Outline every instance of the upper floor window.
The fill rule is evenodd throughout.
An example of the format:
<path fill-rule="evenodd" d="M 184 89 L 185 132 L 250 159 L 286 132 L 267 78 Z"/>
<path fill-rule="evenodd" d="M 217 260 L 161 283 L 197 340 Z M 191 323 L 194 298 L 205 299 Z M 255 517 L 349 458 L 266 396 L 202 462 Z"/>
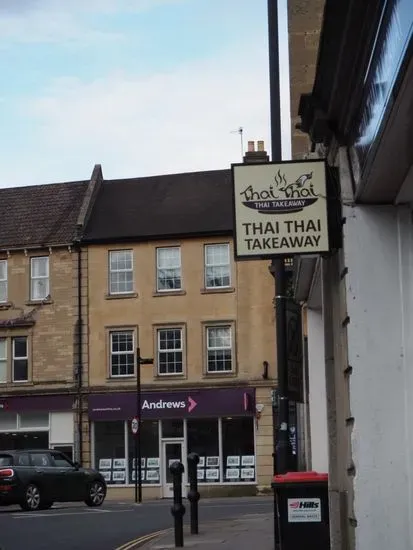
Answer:
<path fill-rule="evenodd" d="M 230 270 L 230 250 L 228 242 L 221 244 L 217 244 L 205 245 L 205 285 L 206 289 L 223 288 L 229 287 L 231 283 Z"/>
<path fill-rule="evenodd" d="M 7 339 L 5 338 L 0 338 L 0 383 L 6 383 L 7 381 L 8 368 L 7 367 Z"/>
<path fill-rule="evenodd" d="M 31 257 L 31 299 L 36 301 L 43 300 L 48 297 L 50 293 L 49 276 L 49 256 L 44 256 L 42 257 Z"/>
<path fill-rule="evenodd" d="M 7 302 L 8 296 L 8 277 L 7 272 L 8 264 L 7 260 L 0 260 L 0 302 Z"/>
<path fill-rule="evenodd" d="M 115 331 L 110 333 L 110 377 L 119 377 L 134 376 L 135 361 L 134 340 L 134 335 L 133 331 Z"/>
<path fill-rule="evenodd" d="M 232 328 L 229 324 L 225 326 L 215 326 L 207 327 L 207 373 L 214 373 L 229 372 L 233 370 L 233 359 Z"/>
<path fill-rule="evenodd" d="M 168 291 L 181 290 L 182 286 L 181 267 L 181 251 L 180 247 L 169 247 L 165 248 L 157 248 L 157 291 L 161 292 Z"/>
<path fill-rule="evenodd" d="M 125 294 L 133 292 L 133 254 L 132 250 L 122 250 L 118 251 L 109 251 L 109 294 Z"/>
<path fill-rule="evenodd" d="M 158 374 L 160 375 L 175 374 L 183 374 L 183 329 L 179 327 L 169 327 L 167 328 L 162 328 L 157 330 L 157 356 Z"/>
<path fill-rule="evenodd" d="M 23 336 L 19 336 L 12 339 L 12 348 L 13 352 L 12 363 L 12 373 L 14 382 L 24 382 L 28 381 L 28 341 L 27 337 Z"/>

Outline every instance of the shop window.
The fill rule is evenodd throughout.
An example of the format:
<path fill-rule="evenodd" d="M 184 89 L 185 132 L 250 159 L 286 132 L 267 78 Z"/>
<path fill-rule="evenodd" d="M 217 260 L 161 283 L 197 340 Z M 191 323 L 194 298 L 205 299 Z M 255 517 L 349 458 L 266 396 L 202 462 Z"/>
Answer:
<path fill-rule="evenodd" d="M 207 346 L 207 373 L 218 373 L 231 372 L 233 369 L 233 360 L 232 327 L 228 325 L 226 326 L 212 326 L 206 328 Z"/>
<path fill-rule="evenodd" d="M 13 359 L 13 382 L 28 382 L 28 341 L 27 337 L 16 337 L 12 339 Z"/>
<path fill-rule="evenodd" d="M 199 483 L 215 483 L 220 481 L 219 432 L 217 419 L 196 419 L 187 421 L 187 435 L 188 453 L 193 452 L 197 453 L 200 458 L 197 475 Z"/>
<path fill-rule="evenodd" d="M 27 413 L 19 413 L 19 428 L 22 429 L 49 428 L 49 412 L 29 412 Z"/>
<path fill-rule="evenodd" d="M 141 429 L 141 471 L 142 483 L 147 484 L 158 484 L 160 481 L 160 468 L 159 445 L 159 422 L 146 420 L 141 422 L 140 431 Z M 128 438 L 128 453 L 129 475 L 129 483 L 133 484 L 135 481 L 135 437 L 129 433 Z M 137 473 L 137 465 L 136 470 Z"/>
<path fill-rule="evenodd" d="M 49 446 L 49 436 L 48 432 L 35 432 L 16 432 L 0 433 L 0 450 L 13 450 L 36 449 L 47 449 Z"/>
<path fill-rule="evenodd" d="M 5 338 L 0 338 L 0 383 L 6 383 L 7 381 L 7 339 Z"/>
<path fill-rule="evenodd" d="M 162 438 L 183 438 L 184 434 L 183 421 L 182 419 L 162 419 Z"/>
<path fill-rule="evenodd" d="M 167 328 L 162 328 L 157 330 L 157 356 L 158 374 L 161 375 L 183 374 L 183 329 L 181 328 L 169 327 Z"/>
<path fill-rule="evenodd" d="M 126 484 L 126 478 L 125 440 L 125 423 L 122 421 L 107 421 L 103 422 L 95 422 L 94 427 L 95 463 L 95 467 L 103 474 L 108 484 Z"/>
<path fill-rule="evenodd" d="M 226 288 L 230 286 L 230 251 L 228 242 L 221 244 L 205 245 L 205 286 L 207 289 Z"/>
<path fill-rule="evenodd" d="M 135 362 L 134 335 L 133 331 L 115 331 L 110 333 L 110 377 L 121 377 L 134 376 Z"/>
<path fill-rule="evenodd" d="M 35 257 L 31 258 L 31 300 L 36 301 L 43 300 L 49 296 L 49 257 L 46 256 L 42 257 Z"/>
<path fill-rule="evenodd" d="M 112 295 L 133 293 L 133 254 L 132 250 L 122 250 L 118 251 L 109 251 L 109 276 L 110 280 L 109 285 L 109 293 Z"/>
<path fill-rule="evenodd" d="M 254 432 L 253 419 L 248 417 L 240 418 L 222 418 L 222 439 L 223 461 L 223 473 L 224 477 L 223 481 L 228 483 L 251 482 L 255 481 L 255 459 Z"/>
<path fill-rule="evenodd" d="M 14 430 L 17 429 L 17 414 L 13 412 L 3 411 L 1 411 L 0 416 L 0 431 Z"/>
<path fill-rule="evenodd" d="M 6 260 L 0 260 L 0 302 L 3 303 L 7 302 L 8 296 L 8 275 L 7 271 L 8 261 Z"/>
<path fill-rule="evenodd" d="M 182 286 L 181 275 L 181 251 L 180 247 L 168 247 L 166 248 L 157 248 L 156 252 L 157 266 L 157 292 L 163 292 L 181 290 Z"/>

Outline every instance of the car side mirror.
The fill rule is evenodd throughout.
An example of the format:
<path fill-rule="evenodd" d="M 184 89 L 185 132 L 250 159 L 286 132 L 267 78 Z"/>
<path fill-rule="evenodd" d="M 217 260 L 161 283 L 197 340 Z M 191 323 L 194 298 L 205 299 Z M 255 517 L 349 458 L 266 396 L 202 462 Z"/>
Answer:
<path fill-rule="evenodd" d="M 76 461 L 76 462 L 73 463 L 74 465 L 75 470 L 79 470 L 81 466 L 80 467 L 80 463 Z"/>

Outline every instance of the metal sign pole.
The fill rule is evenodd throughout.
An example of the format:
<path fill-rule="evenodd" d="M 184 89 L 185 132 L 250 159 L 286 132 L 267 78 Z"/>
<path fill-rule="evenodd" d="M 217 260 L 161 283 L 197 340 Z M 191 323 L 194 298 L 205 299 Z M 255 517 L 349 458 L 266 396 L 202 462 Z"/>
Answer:
<path fill-rule="evenodd" d="M 270 270 L 275 282 L 275 298 L 274 302 L 276 323 L 277 369 L 279 403 L 277 420 L 276 415 L 276 408 L 273 407 L 273 427 L 275 431 L 277 424 L 277 435 L 274 439 L 276 448 L 273 449 L 274 467 L 274 473 L 285 473 L 288 468 L 288 425 L 289 421 L 288 384 L 288 370 L 286 316 L 286 275 L 284 257 L 277 257 L 272 260 Z M 273 162 L 282 161 L 281 133 L 280 78 L 278 16 L 278 0 L 268 0 L 269 63 L 271 136 L 271 154 Z"/>
<path fill-rule="evenodd" d="M 136 386 L 137 408 L 137 412 L 138 428 L 137 432 L 135 436 L 136 456 L 136 460 L 137 470 L 135 467 L 135 475 L 136 477 L 135 488 L 137 484 L 137 496 L 135 493 L 135 502 L 142 503 L 142 482 L 141 459 L 141 368 L 142 360 L 139 346 L 137 349 L 137 366 Z"/>
<path fill-rule="evenodd" d="M 134 417 L 131 422 L 131 429 L 134 439 L 134 463 L 133 467 L 134 475 L 135 499 L 135 503 L 139 502 L 138 501 L 138 479 L 137 475 L 138 453 L 138 440 L 139 422 L 137 417 Z"/>
<path fill-rule="evenodd" d="M 144 365 L 153 364 L 153 358 L 142 358 L 141 356 L 140 347 L 137 348 L 136 367 L 136 407 L 137 431 L 135 437 L 135 503 L 142 503 L 142 467 L 141 444 L 141 366 Z"/>
<path fill-rule="evenodd" d="M 134 470 L 135 478 L 134 482 L 135 492 L 135 503 L 139 502 L 138 501 L 138 482 L 137 471 L 137 467 L 138 461 L 137 463 L 138 457 L 138 438 L 136 433 L 134 436 Z"/>

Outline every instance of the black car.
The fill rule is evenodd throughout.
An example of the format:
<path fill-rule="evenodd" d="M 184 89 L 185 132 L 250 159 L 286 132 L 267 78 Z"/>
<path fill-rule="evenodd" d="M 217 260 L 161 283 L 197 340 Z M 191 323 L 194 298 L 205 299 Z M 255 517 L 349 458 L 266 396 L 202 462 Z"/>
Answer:
<path fill-rule="evenodd" d="M 84 501 L 88 506 L 95 507 L 102 505 L 106 496 L 106 484 L 102 475 L 95 470 L 81 468 L 78 464 L 71 461 L 67 456 L 60 452 L 52 450 L 13 450 L 11 451 L 0 451 L 0 507 L 15 504 L 20 505 L 22 509 L 30 511 L 49 509 L 56 502 Z"/>

